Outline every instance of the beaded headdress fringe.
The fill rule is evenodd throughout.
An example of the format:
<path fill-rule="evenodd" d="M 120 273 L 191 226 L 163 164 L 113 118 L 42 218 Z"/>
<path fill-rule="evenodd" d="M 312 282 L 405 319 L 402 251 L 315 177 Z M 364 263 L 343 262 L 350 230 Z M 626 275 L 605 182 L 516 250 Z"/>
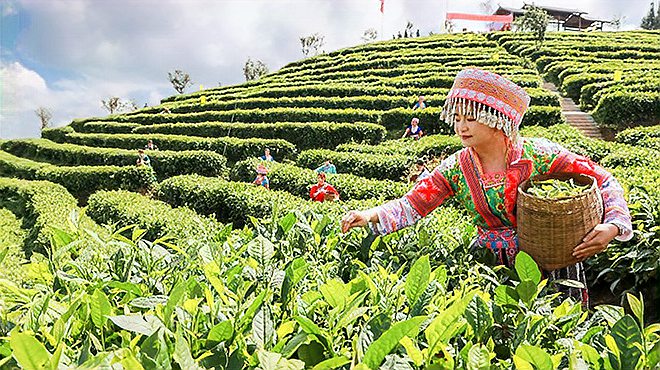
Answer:
<path fill-rule="evenodd" d="M 490 127 L 499 129 L 503 131 L 505 135 L 514 141 L 517 134 L 516 126 L 511 119 L 501 112 L 485 104 L 460 97 L 456 97 L 447 99 L 441 113 L 441 120 L 448 124 L 453 126 L 454 122 L 454 115 L 457 113 L 463 115 L 469 115 L 473 117 L 480 123 Z"/>

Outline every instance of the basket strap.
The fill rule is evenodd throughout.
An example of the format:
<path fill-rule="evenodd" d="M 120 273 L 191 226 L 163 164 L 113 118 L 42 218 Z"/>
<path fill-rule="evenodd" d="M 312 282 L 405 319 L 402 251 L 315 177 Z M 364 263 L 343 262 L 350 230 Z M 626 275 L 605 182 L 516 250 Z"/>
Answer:
<path fill-rule="evenodd" d="M 512 223 L 513 225 L 517 225 L 515 209 L 517 200 L 517 189 L 522 182 L 530 178 L 533 171 L 533 162 L 529 159 L 521 159 L 511 164 L 507 167 L 504 195 L 505 199 L 504 200 L 506 213 L 508 218 Z"/>

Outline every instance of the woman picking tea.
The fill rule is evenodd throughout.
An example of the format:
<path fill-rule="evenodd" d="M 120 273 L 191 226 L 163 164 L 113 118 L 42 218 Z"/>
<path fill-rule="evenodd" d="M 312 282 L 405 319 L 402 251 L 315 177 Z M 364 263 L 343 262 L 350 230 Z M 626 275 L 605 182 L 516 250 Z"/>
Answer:
<path fill-rule="evenodd" d="M 460 138 L 464 148 L 443 160 L 432 172 L 431 176 L 417 183 L 411 191 L 401 198 L 368 210 L 348 212 L 341 221 L 342 231 L 346 232 L 352 228 L 369 225 L 376 234 L 387 234 L 413 224 L 439 206 L 449 197 L 454 197 L 467 208 L 478 231 L 475 243 L 495 254 L 500 264 L 512 265 L 518 250 L 515 208 L 519 184 L 535 175 L 562 172 L 586 174 L 595 178 L 603 198 L 604 221 L 592 229 L 574 249 L 573 255 L 579 262 L 573 265 L 547 273 L 550 280 L 561 279 L 577 280 L 587 287 L 582 261 L 604 250 L 613 238 L 624 242 L 632 237 L 631 217 L 620 185 L 611 174 L 587 158 L 575 154 L 545 139 L 519 137 L 518 130 L 524 114 L 529 106 L 530 98 L 522 88 L 499 75 L 478 69 L 466 69 L 459 72 L 447 97 L 441 116 L 444 122 L 454 127 L 454 131 Z M 587 289 L 561 287 L 563 292 L 586 305 L 588 301 Z"/>

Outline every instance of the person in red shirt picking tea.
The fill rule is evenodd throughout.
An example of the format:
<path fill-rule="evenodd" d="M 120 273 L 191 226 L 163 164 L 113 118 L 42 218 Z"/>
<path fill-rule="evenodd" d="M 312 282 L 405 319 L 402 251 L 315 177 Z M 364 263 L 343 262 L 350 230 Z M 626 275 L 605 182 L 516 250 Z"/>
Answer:
<path fill-rule="evenodd" d="M 310 190 L 310 197 L 313 201 L 317 201 L 322 202 L 328 200 L 339 200 L 339 193 L 333 186 L 326 182 L 326 174 L 323 172 L 319 172 L 317 176 L 318 181 L 317 184 L 313 185 Z"/>

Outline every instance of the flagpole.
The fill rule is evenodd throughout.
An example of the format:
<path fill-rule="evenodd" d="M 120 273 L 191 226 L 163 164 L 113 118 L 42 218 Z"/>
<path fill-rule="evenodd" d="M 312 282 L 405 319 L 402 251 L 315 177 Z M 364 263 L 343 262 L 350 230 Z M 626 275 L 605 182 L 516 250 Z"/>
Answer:
<path fill-rule="evenodd" d="M 381 41 L 385 40 L 384 39 L 384 0 L 380 0 L 380 4 L 381 20 Z"/>
<path fill-rule="evenodd" d="M 381 13 L 381 41 L 384 40 L 384 13 Z"/>

